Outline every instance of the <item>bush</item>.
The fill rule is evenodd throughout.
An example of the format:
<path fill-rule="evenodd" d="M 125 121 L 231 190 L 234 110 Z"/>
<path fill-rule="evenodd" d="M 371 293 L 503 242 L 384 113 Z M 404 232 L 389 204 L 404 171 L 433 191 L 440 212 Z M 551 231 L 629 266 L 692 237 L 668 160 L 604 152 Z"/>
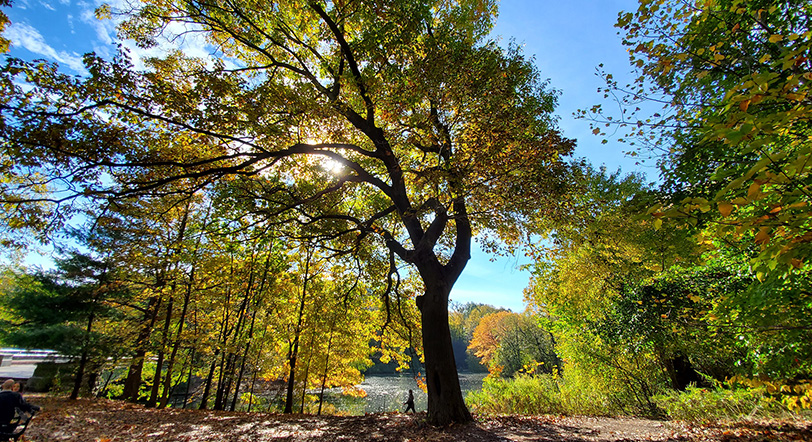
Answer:
<path fill-rule="evenodd" d="M 473 411 L 488 414 L 566 414 L 564 408 L 561 403 L 557 379 L 550 375 L 531 376 L 527 375 L 520 375 L 514 378 L 508 379 L 487 377 L 484 382 L 482 390 L 469 393 L 466 399 Z"/>
<path fill-rule="evenodd" d="M 766 390 L 762 388 L 721 388 L 709 389 L 690 387 L 685 392 L 673 391 L 652 397 L 656 404 L 664 410 L 671 419 L 680 420 L 695 423 L 703 423 L 722 420 L 741 420 L 745 418 L 762 418 L 785 417 L 791 412 L 779 402 L 770 400 L 765 396 Z"/>
<path fill-rule="evenodd" d="M 596 390 L 561 378 L 556 370 L 551 374 L 539 374 L 535 375 L 521 374 L 513 378 L 486 378 L 481 390 L 470 392 L 465 400 L 474 412 L 485 414 L 564 415 L 606 415 L 617 414 L 618 410 L 613 408 L 609 400 Z"/>

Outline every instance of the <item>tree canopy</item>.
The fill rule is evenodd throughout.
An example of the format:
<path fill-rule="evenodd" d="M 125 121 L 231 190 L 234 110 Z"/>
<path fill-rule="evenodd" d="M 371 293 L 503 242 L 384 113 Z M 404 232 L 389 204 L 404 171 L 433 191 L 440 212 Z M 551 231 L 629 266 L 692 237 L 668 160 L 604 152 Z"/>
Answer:
<path fill-rule="evenodd" d="M 486 38 L 497 9 L 493 1 L 455 2 L 442 1 L 334 2 L 288 0 L 251 3 L 235 1 L 145 2 L 123 12 L 101 7 L 99 16 L 121 16 L 120 34 L 143 47 L 174 43 L 183 38 L 204 38 L 211 52 L 207 58 L 193 58 L 178 50 L 145 61 L 145 69 L 137 70 L 125 52 L 108 61 L 92 54 L 85 56 L 88 77 L 65 76 L 54 65 L 10 59 L 3 69 L 0 138 L 3 142 L 2 195 L 8 226 L 58 225 L 89 200 L 104 205 L 131 198 L 193 194 L 217 185 L 227 185 L 229 201 L 237 201 L 233 217 L 246 225 L 271 225 L 275 235 L 315 241 L 333 256 L 360 253 L 367 243 L 388 267 L 384 296 L 399 296 L 399 263 L 408 263 L 419 275 L 424 295 L 418 296 L 429 393 L 429 420 L 436 423 L 470 420 L 457 381 L 448 322 L 448 293 L 467 263 L 474 234 L 500 238 L 509 245 L 521 240 L 521 221 L 532 215 L 556 216 L 568 169 L 560 160 L 571 152 L 574 143 L 558 134 L 552 113 L 557 97 L 515 45 L 503 48 Z"/>
<path fill-rule="evenodd" d="M 630 61 L 641 75 L 625 89 L 608 74 L 606 93 L 617 94 L 624 109 L 621 115 L 607 115 L 599 105 L 590 110 L 596 121 L 595 133 L 600 133 L 603 125 L 620 124 L 630 129 L 625 140 L 636 143 L 642 153 L 653 147 L 659 155 L 664 178 L 671 191 L 671 199 L 652 209 L 654 216 L 709 223 L 714 235 L 743 240 L 744 248 L 754 244 L 761 250 L 752 259 L 763 279 L 768 273 L 779 275 L 806 266 L 809 253 L 810 161 L 809 129 L 810 49 L 810 3 L 803 1 L 784 2 L 724 0 L 681 1 L 643 0 L 637 11 L 620 14 L 618 24 L 631 55 Z M 664 108 L 650 117 L 643 116 L 653 101 Z"/>

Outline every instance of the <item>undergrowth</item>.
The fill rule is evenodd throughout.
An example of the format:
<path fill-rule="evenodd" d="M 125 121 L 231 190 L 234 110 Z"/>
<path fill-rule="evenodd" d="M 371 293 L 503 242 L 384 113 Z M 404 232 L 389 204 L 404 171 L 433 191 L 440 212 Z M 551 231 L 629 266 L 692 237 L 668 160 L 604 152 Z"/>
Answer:
<path fill-rule="evenodd" d="M 519 375 L 513 378 L 486 378 L 481 390 L 471 392 L 466 396 L 466 401 L 473 411 L 484 414 L 563 415 L 601 415 L 612 414 L 604 399 L 592 389 L 571 388 L 563 379 L 555 374 L 542 374 L 538 375 Z"/>
<path fill-rule="evenodd" d="M 812 395 L 812 386 L 775 387 L 770 384 L 759 385 L 743 383 L 739 381 L 720 384 L 713 388 L 689 387 L 685 392 L 671 390 L 649 397 L 655 411 L 649 413 L 638 407 L 629 414 L 633 401 L 603 392 L 596 388 L 587 388 L 583 382 L 569 382 L 554 374 L 529 375 L 524 374 L 511 378 L 486 378 L 481 390 L 468 393 L 466 401 L 474 412 L 487 415 L 510 414 L 535 415 L 591 415 L 595 416 L 644 415 L 651 417 L 666 417 L 671 419 L 695 423 L 704 423 L 718 421 L 737 421 L 759 419 L 812 420 L 812 411 L 808 397 Z"/>

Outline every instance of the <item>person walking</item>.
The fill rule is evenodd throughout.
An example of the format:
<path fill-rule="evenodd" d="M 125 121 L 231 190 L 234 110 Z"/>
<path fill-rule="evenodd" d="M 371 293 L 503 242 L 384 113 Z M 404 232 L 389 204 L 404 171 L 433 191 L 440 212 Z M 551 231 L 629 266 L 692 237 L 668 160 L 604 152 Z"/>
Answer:
<path fill-rule="evenodd" d="M 413 390 L 410 389 L 408 392 L 408 397 L 406 402 L 404 402 L 404 405 L 407 405 L 406 409 L 403 413 L 409 413 L 407 412 L 411 409 L 413 413 L 416 413 L 415 408 Z"/>

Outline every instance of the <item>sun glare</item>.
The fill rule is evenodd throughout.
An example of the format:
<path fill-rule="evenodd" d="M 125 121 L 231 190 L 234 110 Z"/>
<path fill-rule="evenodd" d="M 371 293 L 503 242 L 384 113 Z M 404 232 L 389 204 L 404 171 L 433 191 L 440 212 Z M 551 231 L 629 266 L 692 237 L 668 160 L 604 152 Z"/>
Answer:
<path fill-rule="evenodd" d="M 328 158 L 322 158 L 320 162 L 321 162 L 321 167 L 326 171 L 334 175 L 339 175 L 344 171 L 344 166 L 338 161 Z"/>
<path fill-rule="evenodd" d="M 316 156 L 318 162 L 321 168 L 326 171 L 333 175 L 340 175 L 344 172 L 344 167 L 341 162 L 327 157 L 321 156 Z M 305 141 L 306 144 L 313 145 L 321 144 L 323 142 L 312 138 L 307 138 Z"/>

